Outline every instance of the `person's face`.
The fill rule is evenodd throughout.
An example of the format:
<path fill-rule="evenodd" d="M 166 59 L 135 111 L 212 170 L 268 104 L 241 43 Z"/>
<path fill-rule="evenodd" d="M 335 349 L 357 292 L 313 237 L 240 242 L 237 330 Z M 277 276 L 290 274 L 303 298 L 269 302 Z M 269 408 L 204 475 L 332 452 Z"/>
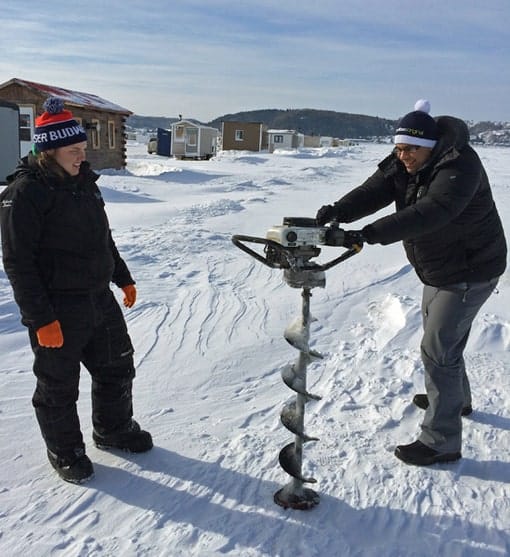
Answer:
<path fill-rule="evenodd" d="M 72 176 L 77 176 L 79 173 L 81 163 L 86 160 L 86 155 L 87 141 L 63 147 L 56 148 L 54 155 L 55 160 L 66 172 Z"/>
<path fill-rule="evenodd" d="M 431 156 L 432 149 L 430 148 L 420 146 L 405 144 L 396 144 L 394 150 L 395 155 L 397 156 L 404 165 L 409 174 L 415 174 L 425 163 Z"/>

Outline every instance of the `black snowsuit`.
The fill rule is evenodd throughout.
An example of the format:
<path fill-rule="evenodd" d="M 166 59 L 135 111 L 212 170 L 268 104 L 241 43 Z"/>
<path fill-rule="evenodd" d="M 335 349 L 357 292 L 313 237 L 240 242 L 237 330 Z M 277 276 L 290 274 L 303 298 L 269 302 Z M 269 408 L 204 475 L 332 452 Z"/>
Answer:
<path fill-rule="evenodd" d="M 23 158 L 13 175 L 8 178 L 8 185 L 0 195 L 0 213 L 3 263 L 21 313 L 22 323 L 28 327 L 31 344 L 35 357 L 33 369 L 37 379 L 33 402 L 40 427 L 48 449 L 62 457 L 70 457 L 84 447 L 76 406 L 81 362 L 92 376 L 92 417 L 94 429 L 101 434 L 122 430 L 129 424 L 132 416 L 132 381 L 134 376 L 133 349 L 122 312 L 110 288 L 110 281 L 121 288 L 134 282 L 113 241 L 100 191 L 96 184 L 98 176 L 90 170 L 88 163 L 83 162 L 78 176 L 62 178 L 41 170 L 33 156 Z M 54 321 L 60 321 L 64 339 L 63 348 L 45 348 L 38 344 L 36 330 Z"/>

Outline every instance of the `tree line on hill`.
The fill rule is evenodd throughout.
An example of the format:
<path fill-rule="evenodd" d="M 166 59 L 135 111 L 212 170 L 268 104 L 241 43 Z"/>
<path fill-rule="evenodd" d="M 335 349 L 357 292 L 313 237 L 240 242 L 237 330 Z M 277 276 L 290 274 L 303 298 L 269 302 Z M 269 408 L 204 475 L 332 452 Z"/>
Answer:
<path fill-rule="evenodd" d="M 210 125 L 216 127 L 221 126 L 221 121 L 261 122 L 267 125 L 269 129 L 291 129 L 303 134 L 313 136 L 327 136 L 341 138 L 367 138 L 377 136 L 386 136 L 392 133 L 395 125 L 394 121 L 377 117 L 324 110 L 306 109 L 290 109 L 284 110 L 270 109 L 268 110 L 257 110 L 225 115 L 212 121 Z"/>
<path fill-rule="evenodd" d="M 223 115 L 209 122 L 200 122 L 204 124 L 221 130 L 222 121 L 259 122 L 264 124 L 270 129 L 291 129 L 306 135 L 330 136 L 340 138 L 367 138 L 377 136 L 386 136 L 392 133 L 396 121 L 370 116 L 311 109 L 263 109 Z M 132 128 L 156 129 L 158 127 L 166 129 L 179 119 L 175 118 L 131 115 L 127 120 L 127 125 Z"/>
<path fill-rule="evenodd" d="M 265 124 L 270 129 L 291 129 L 306 135 L 328 136 L 343 139 L 370 139 L 391 136 L 398 121 L 378 117 L 325 110 L 309 109 L 261 109 L 220 116 L 209 122 L 199 122 L 221 130 L 221 123 L 225 121 L 258 122 Z M 467 122 L 473 140 L 482 143 L 510 144 L 510 123 L 480 122 L 476 123 Z M 129 128 L 153 130 L 160 128 L 169 129 L 178 118 L 133 115 L 128 118 L 126 123 Z"/>

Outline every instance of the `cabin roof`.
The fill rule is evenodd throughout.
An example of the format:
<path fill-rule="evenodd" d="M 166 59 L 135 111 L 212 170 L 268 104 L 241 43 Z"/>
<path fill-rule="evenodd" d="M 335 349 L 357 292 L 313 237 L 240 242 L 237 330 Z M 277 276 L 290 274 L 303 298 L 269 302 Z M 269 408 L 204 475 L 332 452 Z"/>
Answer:
<path fill-rule="evenodd" d="M 0 89 L 4 88 L 12 84 L 17 84 L 41 93 L 62 98 L 68 105 L 87 108 L 93 108 L 111 112 L 116 112 L 128 115 L 133 113 L 127 109 L 93 94 L 71 90 L 63 88 L 34 82 L 17 78 L 14 78 L 6 82 L 0 84 Z"/>

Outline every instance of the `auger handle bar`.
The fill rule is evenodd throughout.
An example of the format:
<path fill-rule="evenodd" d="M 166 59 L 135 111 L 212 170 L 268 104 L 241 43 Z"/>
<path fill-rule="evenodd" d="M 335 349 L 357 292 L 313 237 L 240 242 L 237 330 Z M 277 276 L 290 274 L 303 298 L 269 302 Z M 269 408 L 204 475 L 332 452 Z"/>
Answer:
<path fill-rule="evenodd" d="M 285 247 L 271 239 L 242 235 L 234 235 L 231 240 L 237 247 L 254 258 L 258 261 L 271 268 L 294 268 L 296 259 L 302 255 L 298 253 L 299 247 Z M 313 263 L 309 265 L 304 264 L 300 269 L 305 270 L 326 271 L 360 252 L 362 248 L 362 243 L 347 249 L 342 255 L 327 262 L 322 264 Z M 272 250 L 281 256 L 279 260 L 274 259 L 264 256 L 247 246 L 244 242 L 264 245 L 265 254 Z M 313 246 L 309 247 L 316 250 L 315 256 L 320 253 L 320 248 Z"/>

